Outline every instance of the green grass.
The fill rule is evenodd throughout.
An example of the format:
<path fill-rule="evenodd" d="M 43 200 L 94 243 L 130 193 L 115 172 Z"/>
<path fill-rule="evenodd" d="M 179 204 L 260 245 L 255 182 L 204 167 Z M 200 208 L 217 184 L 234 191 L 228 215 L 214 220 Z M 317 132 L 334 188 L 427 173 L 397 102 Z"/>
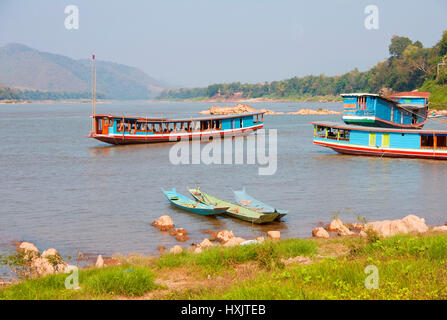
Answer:
<path fill-rule="evenodd" d="M 311 240 L 301 239 L 291 239 L 285 240 L 275 243 L 268 241 L 262 244 L 242 246 L 228 247 L 217 246 L 208 248 L 200 254 L 195 254 L 191 252 L 183 252 L 179 254 L 164 254 L 157 262 L 158 268 L 173 268 L 185 266 L 196 266 L 200 267 L 209 273 L 215 273 L 225 270 L 234 265 L 251 261 L 257 261 L 265 265 L 269 262 L 262 261 L 271 257 L 276 257 L 277 259 L 293 257 L 300 255 L 305 256 L 309 256 L 317 252 L 317 246 L 315 242 Z"/>
<path fill-rule="evenodd" d="M 142 295 L 159 287 L 154 282 L 154 275 L 152 271 L 146 267 L 125 265 L 127 266 L 117 266 L 98 269 L 92 269 L 80 270 L 79 275 L 79 282 L 80 290 L 65 289 L 65 280 L 69 274 L 57 274 L 35 279 L 30 279 L 12 286 L 6 288 L 0 291 L 0 299 L 28 300 L 51 299 L 104 299 L 111 298 L 115 296 L 126 296 L 130 297 Z"/>
<path fill-rule="evenodd" d="M 406 236 L 397 236 L 355 249 L 349 255 L 337 258 L 327 258 L 320 262 L 301 266 L 297 265 L 282 269 L 276 269 L 272 272 L 265 271 L 253 278 L 224 290 L 217 288 L 180 298 L 203 299 L 447 299 L 447 236 L 418 237 Z M 379 289 L 366 289 L 365 280 L 368 275 L 364 271 L 368 265 L 375 265 L 379 272 Z"/>
<path fill-rule="evenodd" d="M 258 245 L 227 247 L 212 247 L 199 254 L 195 254 L 189 251 L 178 254 L 166 254 L 155 260 L 143 257 L 135 257 L 123 258 L 124 265 L 97 269 L 80 270 L 80 290 L 68 290 L 64 288 L 65 274 L 54 275 L 25 281 L 0 290 L 0 299 L 112 299 L 118 297 L 131 297 L 140 296 L 152 291 L 163 292 L 159 297 L 174 299 L 447 299 L 447 235 L 429 234 L 424 236 L 405 235 L 382 239 L 346 238 L 324 239 L 292 239 L 275 242 L 271 241 Z M 170 279 L 170 276 L 188 278 L 185 286 L 175 289 L 163 287 L 163 291 L 156 291 L 162 287 L 154 283 L 154 278 Z M 376 266 L 379 273 L 379 289 L 366 289 L 365 284 L 366 277 L 365 268 L 370 265 Z M 298 256 L 311 256 L 315 262 L 305 265 L 295 264 L 283 265 L 280 260 Z M 233 272 L 237 266 L 248 262 L 256 262 L 258 266 L 246 265 L 251 271 L 240 274 Z M 321 258 L 321 254 L 337 253 L 341 246 L 348 253 L 334 258 Z M 213 277 L 195 277 L 194 271 L 204 271 Z M 193 287 L 196 280 L 201 285 Z"/>

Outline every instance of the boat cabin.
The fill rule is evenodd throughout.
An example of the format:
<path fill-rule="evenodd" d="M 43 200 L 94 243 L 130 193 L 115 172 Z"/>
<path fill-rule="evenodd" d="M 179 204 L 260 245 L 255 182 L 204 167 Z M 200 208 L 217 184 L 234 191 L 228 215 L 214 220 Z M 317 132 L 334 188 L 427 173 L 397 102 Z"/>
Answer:
<path fill-rule="evenodd" d="M 152 118 L 134 117 L 124 117 L 102 114 L 96 114 L 92 116 L 94 123 L 93 130 L 89 136 L 103 141 L 112 143 L 116 142 L 121 144 L 126 143 L 136 143 L 153 142 L 172 141 L 172 137 L 176 137 L 179 141 L 184 134 L 190 138 L 227 133 L 237 133 L 249 130 L 256 130 L 263 127 L 263 112 L 256 112 L 243 114 L 220 116 L 212 116 L 196 118 L 184 119 Z"/>
<path fill-rule="evenodd" d="M 419 92 L 403 92 L 386 97 L 375 94 L 363 93 L 342 94 L 344 102 L 343 121 L 348 124 L 377 127 L 415 129 L 422 128 L 426 121 L 428 114 L 428 98 L 431 93 Z"/>

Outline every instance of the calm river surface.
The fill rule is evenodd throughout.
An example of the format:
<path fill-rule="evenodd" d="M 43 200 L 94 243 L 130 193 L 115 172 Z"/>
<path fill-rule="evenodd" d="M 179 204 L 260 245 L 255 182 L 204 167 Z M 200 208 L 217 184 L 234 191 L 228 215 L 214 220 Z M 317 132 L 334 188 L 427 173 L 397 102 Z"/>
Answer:
<path fill-rule="evenodd" d="M 72 103 L 60 104 L 34 104 L 0 105 L 0 247 L 0 253 L 12 250 L 12 241 L 31 241 L 42 250 L 51 247 L 57 248 L 63 255 L 74 255 L 78 252 L 110 255 L 116 253 L 131 253 L 154 254 L 158 245 L 170 247 L 177 243 L 174 238 L 155 229 L 151 224 L 159 216 L 167 214 L 172 217 L 177 227 L 183 227 L 192 235 L 187 244 L 203 240 L 207 229 L 230 229 L 238 236 L 250 239 L 270 230 L 280 230 L 282 237 L 310 237 L 312 229 L 321 221 L 328 222 L 332 214 L 339 212 L 342 220 L 355 221 L 355 213 L 371 220 L 401 218 L 409 214 L 415 214 L 425 218 L 428 224 L 444 224 L 447 220 L 446 200 L 447 180 L 447 162 L 426 160 L 394 159 L 339 155 L 329 149 L 312 145 L 313 128 L 308 122 L 316 120 L 341 121 L 340 116 L 307 116 L 283 115 L 265 116 L 265 129 L 278 129 L 278 154 L 276 175 L 268 176 L 258 175 L 258 165 L 172 165 L 169 160 L 170 144 L 123 146 L 112 146 L 87 138 L 91 125 L 89 104 Z M 284 222 L 266 226 L 254 226 L 229 218 L 208 218 L 180 211 L 172 207 L 164 197 L 160 188 L 175 188 L 187 196 L 187 188 L 198 185 L 205 191 L 225 199 L 233 200 L 232 189 L 239 189 L 245 186 L 249 194 L 277 207 L 290 210 Z M 209 107 L 210 103 L 168 103 L 116 102 L 97 104 L 97 112 L 144 116 L 190 117 Z M 342 110 L 342 104 L 294 103 L 252 103 L 251 105 L 285 112 L 296 111 L 302 107 Z M 440 127 L 439 123 L 429 122 L 425 127 Z"/>

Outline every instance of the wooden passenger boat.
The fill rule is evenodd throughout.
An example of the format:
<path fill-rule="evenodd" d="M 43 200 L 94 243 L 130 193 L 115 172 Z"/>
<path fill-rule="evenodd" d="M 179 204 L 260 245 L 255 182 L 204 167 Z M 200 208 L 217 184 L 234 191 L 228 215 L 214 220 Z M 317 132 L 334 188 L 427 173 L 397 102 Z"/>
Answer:
<path fill-rule="evenodd" d="M 398 157 L 417 158 L 447 160 L 447 130 L 420 129 L 422 130 L 407 129 L 383 128 L 358 126 L 331 122 L 313 122 L 314 128 L 314 134 L 313 143 L 322 146 L 330 148 L 337 152 L 345 154 L 361 155 L 385 157 Z"/>
<path fill-rule="evenodd" d="M 277 209 L 254 198 L 246 193 L 245 187 L 241 190 L 233 191 L 235 198 L 236 202 L 240 205 L 255 211 L 268 214 L 279 213 L 277 220 L 279 220 L 287 214 L 288 210 L 283 210 Z"/>
<path fill-rule="evenodd" d="M 171 202 L 170 203 L 179 208 L 187 211 L 202 215 L 216 215 L 221 214 L 226 212 L 229 207 L 218 207 L 202 203 L 191 199 L 181 194 L 177 193 L 175 187 L 171 191 L 167 191 L 163 189 L 162 190 L 167 199 Z"/>
<path fill-rule="evenodd" d="M 212 116 L 183 119 L 153 118 L 133 117 L 125 117 L 103 114 L 92 114 L 93 124 L 89 137 L 108 143 L 117 145 L 126 144 L 152 143 L 165 142 L 174 142 L 182 140 L 203 139 L 210 137 L 230 137 L 250 134 L 263 127 L 263 116 L 264 112 L 254 112 L 250 113 L 238 114 L 220 116 Z"/>
<path fill-rule="evenodd" d="M 273 222 L 278 217 L 279 213 L 267 214 L 261 213 L 247 208 L 224 200 L 218 198 L 203 192 L 199 189 L 189 189 L 189 192 L 199 201 L 206 204 L 216 206 L 226 206 L 230 208 L 226 212 L 226 214 L 232 217 L 257 224 L 263 224 Z"/>
<path fill-rule="evenodd" d="M 344 102 L 344 109 L 342 119 L 347 124 L 375 127 L 411 129 L 419 129 L 423 127 L 427 120 L 429 103 L 428 99 L 431 93 L 427 92 L 401 92 L 386 97 L 375 94 L 363 93 L 358 93 L 342 94 Z"/>

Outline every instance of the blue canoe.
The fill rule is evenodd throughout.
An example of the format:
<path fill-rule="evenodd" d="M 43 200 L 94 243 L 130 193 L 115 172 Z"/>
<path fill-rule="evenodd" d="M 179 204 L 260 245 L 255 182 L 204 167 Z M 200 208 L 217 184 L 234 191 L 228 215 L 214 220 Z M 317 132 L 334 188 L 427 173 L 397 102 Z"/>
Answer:
<path fill-rule="evenodd" d="M 228 207 L 217 207 L 201 203 L 195 200 L 193 200 L 176 192 L 175 187 L 171 191 L 167 191 L 163 189 L 162 190 L 168 200 L 175 206 L 181 209 L 198 214 L 203 215 L 216 215 L 224 213 L 227 211 Z"/>
<path fill-rule="evenodd" d="M 285 216 L 288 212 L 287 210 L 283 210 L 275 208 L 256 199 L 252 197 L 246 193 L 245 186 L 242 190 L 238 191 L 233 190 L 234 195 L 237 203 L 242 206 L 261 213 L 269 214 L 280 213 L 276 219 L 278 220 Z"/>

